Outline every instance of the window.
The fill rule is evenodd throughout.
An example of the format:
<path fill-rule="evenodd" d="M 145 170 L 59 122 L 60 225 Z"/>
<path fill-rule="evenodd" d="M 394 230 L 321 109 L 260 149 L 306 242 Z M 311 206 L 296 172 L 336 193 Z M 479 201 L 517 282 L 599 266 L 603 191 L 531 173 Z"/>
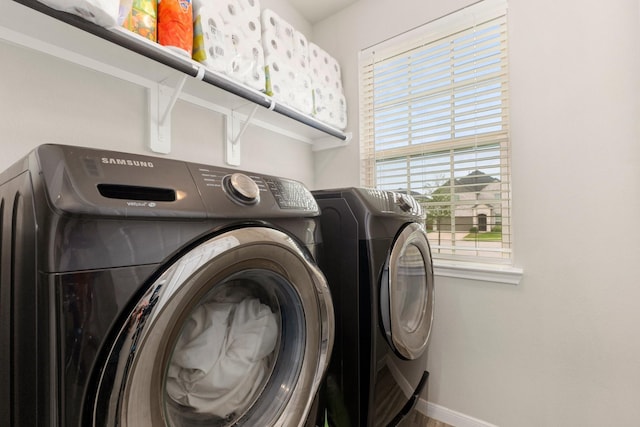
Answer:
<path fill-rule="evenodd" d="M 511 227 L 507 33 L 506 0 L 485 0 L 469 7 L 415 29 L 398 37 L 362 51 L 360 57 L 361 80 L 360 87 L 362 185 L 411 194 L 423 205 L 427 214 L 427 228 L 434 258 L 481 262 L 510 263 L 512 246 Z"/>

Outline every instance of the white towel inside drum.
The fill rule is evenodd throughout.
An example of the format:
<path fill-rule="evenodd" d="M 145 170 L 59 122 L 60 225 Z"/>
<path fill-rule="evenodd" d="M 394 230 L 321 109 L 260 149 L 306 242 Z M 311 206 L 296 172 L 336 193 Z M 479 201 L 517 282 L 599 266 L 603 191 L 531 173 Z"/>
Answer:
<path fill-rule="evenodd" d="M 263 304 L 258 299 L 248 298 L 238 303 L 225 303 L 213 302 L 204 304 L 196 308 L 186 323 L 182 333 L 177 342 L 169 368 L 166 388 L 169 396 L 181 405 L 192 407 L 196 412 L 212 414 L 224 418 L 247 407 L 268 373 L 267 356 L 273 352 L 277 341 L 278 329 L 275 317 L 268 306 Z"/>

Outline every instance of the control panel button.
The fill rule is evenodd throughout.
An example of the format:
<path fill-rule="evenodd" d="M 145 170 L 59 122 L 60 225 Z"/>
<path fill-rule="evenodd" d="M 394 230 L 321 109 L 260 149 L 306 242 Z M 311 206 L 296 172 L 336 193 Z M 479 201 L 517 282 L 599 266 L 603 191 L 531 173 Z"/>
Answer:
<path fill-rule="evenodd" d="M 258 202 L 259 198 L 259 188 L 255 181 L 248 176 L 242 173 L 235 173 L 225 178 L 226 188 L 231 196 L 236 200 L 242 203 L 249 204 L 254 204 Z"/>
<path fill-rule="evenodd" d="M 318 210 L 318 206 L 310 192 L 299 182 L 282 178 L 265 178 L 265 181 L 274 198 L 281 209 L 298 209 L 310 212 L 314 212 Z"/>
<path fill-rule="evenodd" d="M 406 198 L 401 195 L 398 195 L 396 202 L 398 206 L 402 211 L 407 212 L 411 211 L 412 210 L 412 206 L 406 199 Z"/>

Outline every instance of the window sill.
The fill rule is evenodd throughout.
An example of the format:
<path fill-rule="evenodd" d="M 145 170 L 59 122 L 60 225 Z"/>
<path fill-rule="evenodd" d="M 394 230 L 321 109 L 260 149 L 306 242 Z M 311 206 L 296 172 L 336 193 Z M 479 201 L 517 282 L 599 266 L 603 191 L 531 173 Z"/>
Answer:
<path fill-rule="evenodd" d="M 436 259 L 434 262 L 434 272 L 435 276 L 457 278 L 515 285 L 519 284 L 523 275 L 523 269 L 512 266 L 474 263 Z"/>

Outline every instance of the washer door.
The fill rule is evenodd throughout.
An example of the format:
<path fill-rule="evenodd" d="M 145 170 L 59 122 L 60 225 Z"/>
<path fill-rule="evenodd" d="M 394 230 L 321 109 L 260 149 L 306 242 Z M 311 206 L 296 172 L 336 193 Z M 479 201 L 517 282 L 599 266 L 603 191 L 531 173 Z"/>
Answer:
<path fill-rule="evenodd" d="M 433 321 L 434 283 L 433 269 L 430 249 L 423 227 L 416 223 L 410 223 L 402 229 L 393 244 L 382 275 L 380 295 L 381 313 L 385 335 L 394 352 L 404 359 L 412 360 L 421 356 L 426 349 Z"/>
<path fill-rule="evenodd" d="M 270 228 L 248 227 L 223 233 L 194 248 L 171 264 L 151 286 L 130 314 L 117 336 L 98 381 L 91 418 L 92 426 L 112 426 L 300 426 L 306 418 L 328 361 L 333 342 L 334 317 L 330 295 L 324 277 L 302 248 L 288 235 Z"/>

